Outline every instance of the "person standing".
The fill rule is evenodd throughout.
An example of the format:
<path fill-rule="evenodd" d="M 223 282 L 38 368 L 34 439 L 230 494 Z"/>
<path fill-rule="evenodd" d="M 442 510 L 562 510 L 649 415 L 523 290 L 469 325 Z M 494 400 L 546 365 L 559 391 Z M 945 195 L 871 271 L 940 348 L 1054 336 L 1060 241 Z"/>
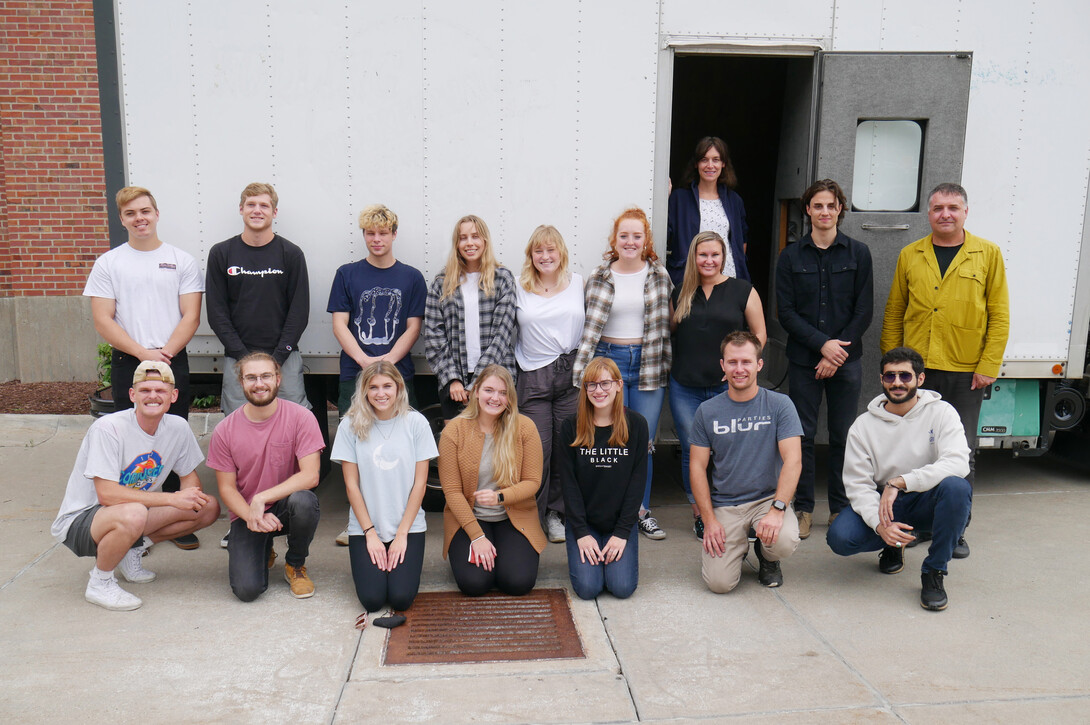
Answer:
<path fill-rule="evenodd" d="M 673 359 L 686 362 L 673 368 L 670 375 L 670 407 L 681 449 L 681 480 L 694 517 L 693 530 L 698 539 L 703 539 L 704 522 L 692 495 L 689 474 L 689 440 L 694 417 L 700 404 L 726 391 L 728 387 L 721 366 L 720 342 L 725 335 L 736 330 L 753 331 L 763 348 L 767 338 L 763 307 L 759 295 L 749 282 L 725 275 L 724 262 L 728 253 L 726 243 L 717 232 L 706 231 L 698 233 L 690 245 L 683 283 L 671 293 L 671 317 Z"/>
<path fill-rule="evenodd" d="M 538 510 L 548 537 L 554 544 L 565 541 L 564 511 L 565 506 L 557 461 L 558 453 L 553 444 L 564 421 L 575 413 L 580 391 L 571 385 L 572 368 L 585 323 L 582 276 L 570 270 L 567 248 L 558 230 L 554 226 L 540 225 L 531 235 L 525 251 L 525 260 L 516 293 L 516 315 L 518 331 L 514 352 L 518 368 L 517 389 L 520 411 L 534 422 L 541 438 L 543 450 L 543 480 L 537 495 Z"/>
<path fill-rule="evenodd" d="M 829 525 L 848 504 L 842 476 L 846 435 L 856 416 L 862 384 L 862 338 L 872 319 L 873 299 L 872 257 L 866 245 L 838 231 L 848 202 L 839 184 L 829 178 L 814 182 L 803 194 L 802 200 L 812 231 L 781 252 L 776 271 L 777 316 L 788 335 L 787 346 L 789 393 L 803 426 L 802 451 L 803 467 L 794 501 L 801 539 L 810 537 L 815 500 L 815 463 L 814 444 L 822 396 L 826 400 L 829 438 L 828 479 Z"/>
<path fill-rule="evenodd" d="M 83 294 L 91 298 L 91 311 L 96 331 L 111 345 L 111 377 L 116 412 L 132 408 L 133 402 L 128 394 L 138 365 L 143 361 L 156 361 L 170 365 L 177 395 L 170 406 L 170 414 L 187 419 L 190 405 L 189 366 L 186 347 L 198 327 L 204 282 L 195 259 L 184 251 L 161 241 L 157 234 L 159 212 L 156 201 L 150 191 L 142 187 L 128 185 L 117 193 L 116 202 L 122 223 L 128 233 L 128 241 L 103 255 L 94 263 Z M 200 542 L 193 533 L 174 537 L 173 542 L 181 549 L 197 549 Z M 178 477 L 172 472 L 162 487 L 165 492 L 177 492 L 180 485 Z"/>
<path fill-rule="evenodd" d="M 588 281 L 585 293 L 586 321 L 573 368 L 573 386 L 581 388 L 584 369 L 593 357 L 609 357 L 618 365 L 623 383 L 623 402 L 647 420 L 650 447 L 652 451 L 671 366 L 670 323 L 669 307 L 672 284 L 655 251 L 649 221 L 643 210 L 634 207 L 626 210 L 614 220 L 604 263 L 595 269 Z M 645 491 L 640 512 L 639 527 L 642 534 L 653 540 L 665 539 L 666 534 L 650 511 L 650 499 L 653 465 L 649 454 Z"/>
<path fill-rule="evenodd" d="M 492 364 L 501 364 L 514 377 L 517 373 L 514 356 L 516 288 L 513 275 L 495 259 L 489 228 L 482 219 L 474 215 L 466 215 L 456 222 L 452 236 L 452 244 L 445 269 L 436 276 L 428 291 L 424 327 L 425 354 L 439 384 L 439 399 L 443 418 L 448 421 L 458 415 L 468 401 L 468 389 L 482 370 Z"/>
<path fill-rule="evenodd" d="M 701 231 L 715 231 L 728 243 L 729 251 L 724 260 L 724 274 L 747 281 L 751 279 L 747 263 L 748 228 L 743 200 L 734 190 L 738 182 L 726 143 L 718 137 L 708 136 L 701 139 L 697 144 L 680 186 L 671 190 L 668 205 L 667 242 L 667 268 L 675 286 L 681 285 L 691 240 Z"/>
<path fill-rule="evenodd" d="M 341 346 L 339 386 L 337 408 L 342 417 L 348 412 L 356 387 L 356 379 L 364 367 L 381 360 L 394 364 L 404 380 L 410 405 L 415 407 L 414 379 L 415 367 L 409 352 L 419 337 L 425 309 L 427 289 L 423 275 L 416 269 L 394 258 L 394 246 L 398 232 L 398 216 L 382 204 L 367 206 L 360 214 L 358 221 L 368 252 L 366 259 L 339 266 L 330 289 L 327 309 L 332 315 L 333 333 Z M 349 532 L 347 528 L 335 538 L 339 545 L 350 546 Z"/>
<path fill-rule="evenodd" d="M 206 275 L 208 319 L 210 325 L 224 347 L 224 370 L 221 400 L 222 412 L 229 414 L 247 402 L 233 370 L 236 362 L 251 352 L 263 352 L 271 355 L 280 367 L 282 383 L 278 396 L 310 409 L 311 405 L 305 395 L 302 355 L 297 346 L 309 320 L 309 279 L 304 253 L 299 247 L 273 231 L 273 222 L 277 215 L 278 195 L 271 184 L 251 182 L 241 193 L 239 210 L 244 226 L 242 233 L 213 246 L 209 253 Z"/>
<path fill-rule="evenodd" d="M 1009 332 L 1009 301 L 1003 254 L 997 245 L 964 230 L 969 209 L 966 190 L 956 183 L 941 183 L 928 195 L 928 218 L 933 233 L 901 249 L 885 310 L 880 346 L 883 354 L 903 345 L 918 350 L 925 361 L 925 387 L 937 392 L 959 412 L 969 448 L 969 484 L 975 483 L 975 454 L 979 416 L 985 390 L 998 377 Z M 954 558 L 967 558 L 971 552 L 963 535 L 952 553 Z"/>

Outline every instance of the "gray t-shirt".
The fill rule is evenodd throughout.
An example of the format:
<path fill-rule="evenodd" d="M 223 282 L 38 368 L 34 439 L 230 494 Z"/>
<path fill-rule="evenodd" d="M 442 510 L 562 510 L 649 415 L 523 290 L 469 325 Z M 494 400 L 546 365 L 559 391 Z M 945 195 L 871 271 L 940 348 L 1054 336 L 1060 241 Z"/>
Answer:
<path fill-rule="evenodd" d="M 163 416 L 153 436 L 142 431 L 137 421 L 135 409 L 128 409 L 99 418 L 92 424 L 82 443 L 68 481 L 65 495 L 51 532 L 57 541 L 64 542 L 71 524 L 79 513 L 100 502 L 93 482 L 96 477 L 116 482 L 120 485 L 145 491 L 158 491 L 172 470 L 182 476 L 191 473 L 204 459 L 195 437 L 187 421 L 177 416 L 168 414 Z"/>
<path fill-rule="evenodd" d="M 711 449 L 712 470 L 711 496 L 714 507 L 734 506 L 767 498 L 775 493 L 782 461 L 777 444 L 782 439 L 802 436 L 802 427 L 794 406 L 788 396 L 761 388 L 753 399 L 740 403 L 733 401 L 727 391 L 702 403 L 695 414 L 690 439 L 692 445 Z"/>
<path fill-rule="evenodd" d="M 498 491 L 499 487 L 495 480 L 493 468 L 494 438 L 492 434 L 486 434 L 481 456 L 477 490 L 491 490 Z M 474 515 L 479 521 L 496 522 L 508 519 L 505 506 L 501 504 L 490 506 L 474 503 Z"/>

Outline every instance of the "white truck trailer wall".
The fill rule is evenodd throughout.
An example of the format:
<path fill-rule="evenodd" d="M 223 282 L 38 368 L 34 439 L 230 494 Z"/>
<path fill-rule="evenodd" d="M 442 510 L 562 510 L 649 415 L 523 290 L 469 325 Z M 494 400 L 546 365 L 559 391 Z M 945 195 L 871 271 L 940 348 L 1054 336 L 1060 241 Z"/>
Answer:
<path fill-rule="evenodd" d="M 128 180 L 152 189 L 161 204 L 161 238 L 189 250 L 203 265 L 211 245 L 241 231 L 237 195 L 249 181 L 272 181 L 281 197 L 276 230 L 306 250 L 312 285 L 311 323 L 301 345 L 307 353 L 333 356 L 338 350 L 324 306 L 335 267 L 366 255 L 354 218 L 367 203 L 384 202 L 401 217 L 396 256 L 432 277 L 443 266 L 454 221 L 464 213 L 478 213 L 490 224 L 501 261 L 518 270 L 527 235 L 540 223 L 556 224 L 570 244 L 574 269 L 585 274 L 600 260 L 611 218 L 631 203 L 656 211 L 655 231 L 665 229 L 666 165 L 670 93 L 670 54 L 693 41 L 735 51 L 741 47 L 810 46 L 839 51 L 970 51 L 974 53 L 963 181 L 971 198 L 967 228 L 1003 247 L 1013 304 L 1007 375 L 1067 359 L 1077 314 L 1085 340 L 1086 313 L 1075 309 L 1090 163 L 1090 73 L 1082 12 L 1075 1 L 1045 3 L 930 0 L 912 3 L 866 0 L 815 1 L 565 0 L 544 4 L 489 2 L 241 2 L 117 0 Z M 222 349 L 204 323 L 190 351 L 214 355 Z M 876 290 L 876 312 L 880 312 L 886 290 Z M 935 78 L 935 94 L 944 93 L 943 78 Z"/>

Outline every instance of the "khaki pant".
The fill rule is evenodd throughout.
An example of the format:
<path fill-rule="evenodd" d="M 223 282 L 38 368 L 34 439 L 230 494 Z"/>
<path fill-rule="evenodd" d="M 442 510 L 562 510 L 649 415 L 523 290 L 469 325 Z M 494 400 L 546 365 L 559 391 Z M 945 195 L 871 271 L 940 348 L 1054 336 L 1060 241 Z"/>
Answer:
<path fill-rule="evenodd" d="M 724 553 L 722 557 L 712 557 L 705 550 L 702 554 L 702 576 L 711 591 L 718 593 L 727 593 L 736 587 L 741 575 L 742 561 L 748 550 L 748 533 L 771 508 L 773 496 L 765 499 L 740 505 L 715 508 L 714 512 L 717 520 L 723 526 L 725 534 Z M 790 504 L 784 514 L 783 523 L 775 544 L 768 548 L 758 542 L 755 546 L 762 546 L 762 554 L 768 561 L 777 561 L 789 557 L 799 545 L 798 521 Z"/>

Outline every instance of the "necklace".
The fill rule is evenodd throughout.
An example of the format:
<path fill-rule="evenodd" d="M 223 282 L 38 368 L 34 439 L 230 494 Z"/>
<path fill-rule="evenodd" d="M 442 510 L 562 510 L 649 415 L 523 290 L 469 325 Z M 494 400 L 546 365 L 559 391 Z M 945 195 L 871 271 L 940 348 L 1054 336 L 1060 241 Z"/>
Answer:
<path fill-rule="evenodd" d="M 394 424 L 397 419 L 392 419 L 386 420 L 376 419 L 373 426 L 379 433 L 385 441 L 389 441 L 390 438 L 394 429 Z M 388 432 L 384 432 L 383 428 L 389 428 Z M 390 423 L 386 426 L 380 425 L 384 423 Z"/>

